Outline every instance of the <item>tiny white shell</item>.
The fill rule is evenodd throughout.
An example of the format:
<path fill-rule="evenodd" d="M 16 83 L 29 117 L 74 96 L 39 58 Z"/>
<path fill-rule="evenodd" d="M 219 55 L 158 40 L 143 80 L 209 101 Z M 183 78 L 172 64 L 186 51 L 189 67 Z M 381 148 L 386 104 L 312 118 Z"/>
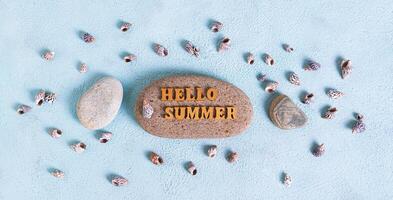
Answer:
<path fill-rule="evenodd" d="M 269 93 L 273 93 L 277 90 L 279 83 L 274 81 L 270 82 L 266 85 L 265 90 L 265 91 Z"/>

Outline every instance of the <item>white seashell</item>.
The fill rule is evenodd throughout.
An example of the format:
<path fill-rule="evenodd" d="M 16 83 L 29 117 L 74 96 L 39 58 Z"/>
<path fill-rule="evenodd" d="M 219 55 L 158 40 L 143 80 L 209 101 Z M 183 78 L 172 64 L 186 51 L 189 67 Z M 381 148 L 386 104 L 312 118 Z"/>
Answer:
<path fill-rule="evenodd" d="M 151 118 L 154 112 L 154 111 L 153 107 L 149 104 L 147 100 L 144 100 L 143 103 L 142 114 L 144 118 L 149 119 Z"/>

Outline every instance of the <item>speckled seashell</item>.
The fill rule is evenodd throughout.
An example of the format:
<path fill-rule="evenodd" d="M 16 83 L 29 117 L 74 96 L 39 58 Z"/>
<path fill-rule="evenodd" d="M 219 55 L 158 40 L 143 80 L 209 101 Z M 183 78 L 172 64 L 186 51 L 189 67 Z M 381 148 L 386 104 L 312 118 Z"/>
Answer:
<path fill-rule="evenodd" d="M 223 25 L 221 22 L 215 21 L 211 24 L 210 28 L 212 32 L 218 32 L 222 29 Z"/>
<path fill-rule="evenodd" d="M 17 109 L 17 113 L 21 115 L 26 113 L 30 111 L 32 108 L 30 106 L 24 105 L 19 105 Z"/>
<path fill-rule="evenodd" d="M 269 93 L 273 93 L 277 90 L 279 83 L 274 81 L 272 81 L 268 83 L 265 88 L 265 91 Z"/>
<path fill-rule="evenodd" d="M 267 79 L 267 75 L 265 74 L 258 74 L 257 77 L 257 79 L 259 82 L 263 82 Z"/>
<path fill-rule="evenodd" d="M 252 53 L 248 53 L 248 54 L 246 59 L 248 64 L 253 65 L 255 62 L 255 57 Z"/>
<path fill-rule="evenodd" d="M 111 140 L 111 139 L 113 135 L 111 132 L 103 132 L 100 137 L 99 140 L 100 143 L 106 143 Z"/>
<path fill-rule="evenodd" d="M 56 138 L 58 138 L 62 136 L 62 131 L 59 129 L 55 128 L 53 129 L 52 129 L 50 133 L 51 137 Z"/>
<path fill-rule="evenodd" d="M 169 53 L 167 49 L 161 45 L 159 44 L 155 44 L 154 49 L 157 54 L 158 55 L 162 57 L 164 57 L 168 56 Z"/>
<path fill-rule="evenodd" d="M 314 61 L 308 61 L 308 62 L 304 68 L 306 71 L 315 71 L 319 69 L 320 69 L 321 65 L 318 63 Z"/>
<path fill-rule="evenodd" d="M 121 31 L 123 32 L 127 32 L 132 25 L 132 24 L 127 22 L 123 22 L 120 28 Z"/>
<path fill-rule="evenodd" d="M 61 179 L 65 177 L 65 175 L 63 171 L 56 169 L 54 169 L 51 173 L 51 175 L 57 178 L 60 178 Z"/>
<path fill-rule="evenodd" d="M 88 67 L 87 64 L 83 63 L 81 63 L 79 67 L 79 72 L 82 73 L 86 73 L 88 71 Z"/>
<path fill-rule="evenodd" d="M 265 54 L 264 58 L 264 62 L 269 66 L 273 66 L 275 62 L 271 55 L 267 54 Z"/>
<path fill-rule="evenodd" d="M 285 173 L 283 179 L 283 183 L 286 187 L 290 187 L 292 183 L 292 179 L 290 175 L 289 177 L 289 175 Z"/>
<path fill-rule="evenodd" d="M 335 113 L 338 111 L 335 107 L 331 107 L 323 114 L 322 118 L 329 119 L 333 119 L 335 117 Z"/>
<path fill-rule="evenodd" d="M 344 59 L 344 61 L 343 59 L 340 65 L 341 69 L 341 73 L 342 79 L 345 79 L 352 71 L 352 62 L 353 61 L 349 60 Z"/>
<path fill-rule="evenodd" d="M 45 99 L 44 97 L 45 102 L 50 103 L 54 103 L 56 101 L 56 97 L 57 98 L 55 93 L 50 92 L 46 92 L 45 95 Z"/>
<path fill-rule="evenodd" d="M 95 41 L 95 37 L 88 33 L 84 33 L 82 37 L 82 40 L 83 38 L 84 42 L 89 43 L 91 43 Z"/>
<path fill-rule="evenodd" d="M 35 104 L 39 106 L 41 106 L 45 101 L 45 91 L 43 90 L 41 90 L 36 94 L 35 99 Z"/>
<path fill-rule="evenodd" d="M 364 119 L 364 115 L 360 114 L 361 113 L 356 113 L 355 118 L 357 119 L 355 120 L 362 121 Z"/>
<path fill-rule="evenodd" d="M 133 54 L 129 54 L 125 56 L 124 55 L 123 59 L 126 63 L 131 62 L 136 60 L 138 58 Z"/>
<path fill-rule="evenodd" d="M 150 159 L 152 163 L 156 165 L 160 165 L 164 163 L 163 159 L 157 154 L 153 152 L 151 152 L 150 155 Z"/>
<path fill-rule="evenodd" d="M 319 145 L 316 145 L 312 153 L 315 157 L 319 157 L 323 155 L 325 152 L 325 145 L 323 144 Z"/>
<path fill-rule="evenodd" d="M 187 170 L 192 176 L 193 174 L 193 176 L 197 174 L 197 170 L 194 164 L 192 163 L 194 162 L 189 162 L 188 165 Z"/>
<path fill-rule="evenodd" d="M 237 161 L 239 156 L 238 153 L 234 152 L 230 152 L 232 153 L 229 153 L 227 159 L 229 163 L 233 163 Z"/>
<path fill-rule="evenodd" d="M 200 49 L 195 46 L 189 41 L 186 42 L 184 47 L 187 52 L 192 55 L 196 57 L 199 57 Z"/>
<path fill-rule="evenodd" d="M 85 151 L 87 147 L 87 146 L 86 144 L 82 142 L 77 142 L 79 143 L 72 144 L 71 147 L 76 153 L 81 153 Z"/>
<path fill-rule="evenodd" d="M 55 55 L 55 52 L 51 51 L 46 51 L 46 53 L 45 51 L 43 55 L 42 55 L 45 60 L 53 60 Z"/>
<path fill-rule="evenodd" d="M 151 106 L 147 100 L 145 100 L 143 101 L 143 105 L 142 112 L 143 118 L 150 119 L 152 116 L 154 112 L 154 108 Z"/>
<path fill-rule="evenodd" d="M 215 145 L 211 145 L 213 146 L 210 146 L 207 152 L 208 157 L 212 158 L 216 156 L 217 152 L 217 146 Z"/>
<path fill-rule="evenodd" d="M 357 120 L 354 124 L 352 128 L 352 133 L 355 134 L 361 133 L 365 131 L 366 130 L 366 126 L 364 122 L 361 120 Z"/>
<path fill-rule="evenodd" d="M 337 99 L 343 96 L 345 94 L 335 89 L 331 89 L 329 90 L 328 90 L 327 94 L 330 98 L 335 99 Z"/>
<path fill-rule="evenodd" d="M 111 181 L 114 186 L 124 186 L 128 184 L 128 180 L 123 177 L 119 176 L 115 176 L 117 177 L 113 177 Z"/>
<path fill-rule="evenodd" d="M 302 103 L 307 104 L 308 104 L 312 103 L 315 97 L 313 93 L 308 93 L 310 94 L 307 94 L 303 97 L 302 102 Z"/>
<path fill-rule="evenodd" d="M 293 72 L 292 72 L 289 77 L 289 82 L 292 84 L 296 85 L 300 85 L 300 80 L 297 74 Z"/>
<path fill-rule="evenodd" d="M 290 45 L 286 44 L 283 44 L 283 48 L 286 52 L 290 53 L 294 51 L 294 47 L 293 49 Z"/>
<path fill-rule="evenodd" d="M 227 50 L 231 47 L 231 41 L 228 37 L 224 37 L 219 43 L 218 50 L 217 48 L 218 52 L 221 52 Z"/>

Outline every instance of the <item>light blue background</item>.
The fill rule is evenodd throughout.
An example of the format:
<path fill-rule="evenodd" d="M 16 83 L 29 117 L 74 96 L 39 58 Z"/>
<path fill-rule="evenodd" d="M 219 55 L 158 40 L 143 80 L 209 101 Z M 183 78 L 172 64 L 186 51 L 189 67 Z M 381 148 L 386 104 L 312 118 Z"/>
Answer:
<path fill-rule="evenodd" d="M 56 1 L 26 1 L 0 0 L 0 125 L 1 129 L 0 150 L 0 199 L 236 199 L 392 199 L 393 179 L 392 117 L 393 95 L 393 55 L 393 2 L 388 0 L 368 1 L 226 1 L 222 0 L 180 1 L 98 1 L 78 0 Z M 254 106 L 253 124 L 242 135 L 227 139 L 177 140 L 155 137 L 143 131 L 133 118 L 133 106 L 138 92 L 152 80 L 178 72 L 205 74 L 228 81 L 245 91 Z M 113 140 L 106 144 L 99 144 L 93 132 L 82 127 L 75 116 L 75 104 L 82 92 L 103 75 L 110 75 L 122 80 L 125 94 L 123 104 L 115 120 L 105 130 L 115 133 Z M 278 129 L 270 122 L 266 112 L 268 97 L 254 77 L 260 72 L 268 74 L 269 78 L 280 83 L 279 91 L 288 95 L 305 111 L 309 118 L 307 126 L 298 130 L 285 131 Z M 20 103 L 34 105 L 34 94 L 41 88 L 58 93 L 58 100 L 54 105 L 34 106 L 32 112 L 22 116 L 15 114 L 15 108 Z M 365 114 L 367 131 L 359 135 L 350 134 L 354 111 Z M 352 59 L 354 68 L 352 74 L 346 81 L 340 78 L 337 62 L 340 57 Z M 202 49 L 198 60 L 187 54 L 181 46 L 182 40 L 189 40 Z M 233 44 L 232 49 L 220 54 L 216 52 L 217 39 L 223 36 L 231 37 Z M 305 58 L 313 58 L 322 64 L 321 70 L 314 72 L 303 72 L 302 67 Z M 326 143 L 327 153 L 321 158 L 314 158 L 309 150 L 314 142 Z M 69 148 L 69 143 L 80 139 L 89 145 L 87 151 L 79 156 Z M 113 174 L 119 174 L 129 179 L 129 186 L 113 187 L 107 177 Z M 151 164 L 146 155 L 151 149 L 164 157 L 165 165 L 157 167 Z M 327 105 L 336 106 L 339 110 L 334 120 L 323 120 L 320 115 Z M 334 101 L 325 96 L 325 88 L 336 88 L 346 93 L 342 99 Z M 169 56 L 165 58 L 158 57 L 151 48 L 154 41 L 169 48 Z M 304 90 L 316 94 L 316 102 L 308 106 L 300 103 L 299 97 Z M 215 159 L 208 159 L 202 149 L 209 144 L 217 144 L 220 152 Z M 225 23 L 221 33 L 212 33 L 208 28 L 208 24 L 213 18 Z M 299 87 L 291 85 L 285 75 L 290 71 L 298 73 L 303 84 Z M 229 149 L 240 153 L 240 160 L 235 164 L 228 164 L 224 155 Z M 96 37 L 96 43 L 86 45 L 78 36 L 80 31 L 87 31 Z M 192 159 L 199 171 L 198 175 L 193 177 L 184 169 L 184 164 Z M 40 57 L 41 51 L 47 48 L 56 52 L 56 58 L 49 63 Z M 293 177 L 293 186 L 287 189 L 280 181 L 282 172 L 287 172 Z M 131 64 L 124 63 L 120 57 L 125 51 L 138 55 L 138 60 Z M 262 62 L 261 55 L 268 52 L 276 59 L 276 65 L 270 68 Z M 50 137 L 46 131 L 53 126 L 63 130 L 64 136 L 57 140 Z M 55 179 L 47 171 L 51 168 L 59 168 L 67 174 L 64 180 Z M 131 21 L 134 25 L 128 33 L 119 32 L 118 25 L 120 20 Z M 254 66 L 246 65 L 243 55 L 250 50 L 258 57 Z M 80 74 L 77 69 L 80 61 L 88 63 L 90 70 L 87 74 Z M 289 55 L 280 46 L 288 42 L 296 51 Z"/>

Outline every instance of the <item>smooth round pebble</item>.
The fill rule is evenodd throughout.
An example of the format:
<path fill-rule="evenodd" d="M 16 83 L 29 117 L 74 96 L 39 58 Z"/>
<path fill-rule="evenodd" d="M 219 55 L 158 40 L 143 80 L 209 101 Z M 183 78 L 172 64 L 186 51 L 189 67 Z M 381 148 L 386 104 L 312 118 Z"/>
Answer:
<path fill-rule="evenodd" d="M 117 114 L 121 104 L 123 96 L 123 89 L 122 85 L 120 81 L 112 77 L 104 77 L 99 80 L 90 87 L 80 98 L 77 104 L 76 109 L 77 115 L 80 121 L 83 126 L 89 129 L 95 130 L 100 129 L 106 126 L 114 119 Z"/>

